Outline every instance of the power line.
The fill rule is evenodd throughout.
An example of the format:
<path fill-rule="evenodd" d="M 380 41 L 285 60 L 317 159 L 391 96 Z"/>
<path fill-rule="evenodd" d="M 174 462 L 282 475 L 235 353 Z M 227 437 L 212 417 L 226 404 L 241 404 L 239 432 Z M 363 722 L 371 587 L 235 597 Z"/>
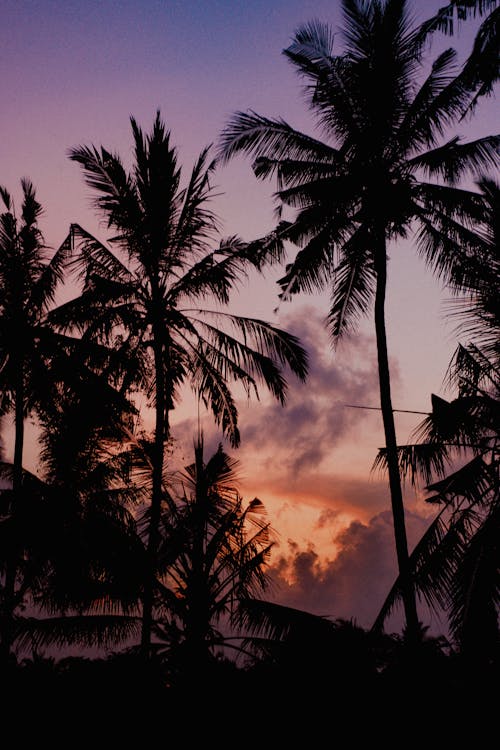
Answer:
<path fill-rule="evenodd" d="M 381 407 L 366 406 L 362 405 L 342 404 L 346 407 L 370 410 L 376 410 L 381 411 Z M 416 414 L 422 415 L 429 416 L 429 412 L 418 411 L 410 410 L 396 409 L 392 409 L 393 412 L 405 413 Z"/>

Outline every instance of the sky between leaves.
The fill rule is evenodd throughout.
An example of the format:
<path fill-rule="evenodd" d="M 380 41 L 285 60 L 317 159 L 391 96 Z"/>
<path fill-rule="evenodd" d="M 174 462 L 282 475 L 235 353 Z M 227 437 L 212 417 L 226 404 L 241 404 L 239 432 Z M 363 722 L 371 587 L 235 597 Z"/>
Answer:
<path fill-rule="evenodd" d="M 90 207 L 90 197 L 77 165 L 69 161 L 66 150 L 79 144 L 102 144 L 130 163 L 132 148 L 129 119 L 132 114 L 147 132 L 158 108 L 171 131 L 187 175 L 201 148 L 215 141 L 233 111 L 251 109 L 269 117 L 282 117 L 296 128 L 317 135 L 301 94 L 301 83 L 282 53 L 297 26 L 316 17 L 337 29 L 342 20 L 337 0 L 251 0 L 3 0 L 0 10 L 0 129 L 0 182 L 18 197 L 20 177 L 29 176 L 46 211 L 41 225 L 48 245 L 55 247 L 64 239 L 71 222 L 77 222 L 105 241 L 106 229 Z M 311 369 L 306 385 L 292 381 L 286 409 L 266 400 L 240 405 L 242 445 L 237 454 L 241 462 L 241 490 L 246 498 L 261 497 L 278 534 L 273 563 L 275 585 L 270 598 L 328 615 L 356 618 L 361 625 L 369 625 L 393 580 L 395 567 L 388 493 L 382 476 L 371 474 L 372 461 L 383 442 L 379 412 L 352 409 L 345 404 L 379 405 L 372 320 L 364 321 L 358 334 L 333 353 L 322 322 L 327 309 L 325 297 L 303 297 L 277 308 L 279 268 L 244 281 L 231 305 L 232 311 L 266 319 L 298 335 L 309 352 Z M 395 408 L 424 411 L 430 407 L 430 392 L 443 394 L 442 380 L 457 338 L 443 317 L 443 292 L 407 243 L 390 250 L 387 314 Z M 248 241 L 273 227 L 273 184 L 258 183 L 242 157 L 217 171 L 215 181 L 221 192 L 214 205 L 222 223 L 222 235 L 238 234 Z M 189 462 L 197 421 L 189 399 L 179 408 L 175 420 L 176 456 Z M 430 512 L 417 490 L 406 488 L 409 542 L 414 543 L 425 529 Z M 490 99 L 481 105 L 474 120 L 455 129 L 466 139 L 495 132 L 495 102 Z M 463 54 L 469 50 L 476 24 L 470 23 L 454 39 L 436 37 L 431 56 L 452 45 Z M 399 442 L 405 442 L 420 417 L 398 413 L 397 426 Z M 414 16 L 422 21 L 445 2 L 414 2 Z M 209 448 L 215 448 L 219 439 L 208 417 L 200 415 Z M 30 446 L 28 462 L 35 463 L 36 446 Z"/>

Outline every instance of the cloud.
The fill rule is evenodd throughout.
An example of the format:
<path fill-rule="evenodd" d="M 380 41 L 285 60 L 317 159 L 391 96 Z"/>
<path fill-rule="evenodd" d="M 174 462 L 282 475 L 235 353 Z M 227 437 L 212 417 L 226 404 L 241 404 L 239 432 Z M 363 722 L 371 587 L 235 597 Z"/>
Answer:
<path fill-rule="evenodd" d="M 285 605 L 295 607 L 318 614 L 338 618 L 353 619 L 364 628 L 371 626 L 397 575 L 396 559 L 391 511 L 384 511 L 372 517 L 368 523 L 353 521 L 334 538 L 340 550 L 333 560 L 323 560 L 312 543 L 302 549 L 293 541 L 289 542 L 287 553 L 281 555 L 272 566 L 270 572 L 273 583 L 268 598 Z M 411 549 L 427 528 L 430 518 L 408 511 L 406 516 L 409 545 Z M 401 627 L 401 611 L 390 622 Z"/>
<path fill-rule="evenodd" d="M 275 402 L 262 403 L 256 408 L 241 410 L 242 449 L 246 453 L 258 451 L 266 457 L 263 463 L 263 469 L 278 468 L 293 478 L 314 470 L 331 457 L 333 449 L 355 433 L 360 426 L 367 423 L 367 412 L 350 408 L 346 404 L 376 405 L 378 400 L 378 383 L 375 346 L 372 338 L 361 334 L 343 343 L 337 351 L 333 352 L 324 320 L 313 307 L 303 307 L 282 321 L 282 327 L 298 336 L 309 355 L 309 372 L 306 382 L 302 384 L 290 374 L 287 402 L 284 408 Z"/>
<path fill-rule="evenodd" d="M 378 447 L 384 443 L 380 412 L 349 408 L 345 404 L 376 406 L 379 399 L 376 351 L 373 338 L 362 333 L 346 341 L 333 353 L 323 319 L 314 308 L 303 307 L 279 324 L 298 336 L 309 353 L 310 371 L 306 384 L 290 377 L 287 405 L 283 408 L 267 397 L 258 403 L 239 404 L 242 445 L 238 451 L 227 450 L 241 462 L 240 490 L 246 499 L 257 496 L 264 502 L 272 528 L 277 531 L 277 542 L 273 551 L 271 571 L 274 585 L 268 596 L 285 604 L 332 617 L 354 618 L 361 625 L 370 627 L 397 575 L 389 489 L 386 477 L 370 472 Z M 421 536 L 428 522 L 414 490 L 408 487 L 405 496 L 409 540 L 412 544 Z M 175 435 L 184 446 L 186 459 L 192 460 L 192 438 L 198 427 L 196 420 L 186 420 L 175 426 Z M 206 455 L 215 449 L 220 438 L 208 416 L 204 423 Z M 396 390 L 399 380 L 397 362 L 390 366 Z"/>

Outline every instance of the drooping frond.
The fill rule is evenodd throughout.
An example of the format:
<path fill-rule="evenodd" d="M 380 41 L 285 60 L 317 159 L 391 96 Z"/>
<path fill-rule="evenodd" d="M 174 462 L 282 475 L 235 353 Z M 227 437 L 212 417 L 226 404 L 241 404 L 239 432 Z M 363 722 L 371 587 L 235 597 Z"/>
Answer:
<path fill-rule="evenodd" d="M 485 19 L 477 33 L 471 53 L 463 66 L 461 76 L 466 85 L 475 92 L 466 114 L 473 112 L 476 105 L 481 96 L 490 96 L 494 90 L 494 86 L 500 78 L 500 47 L 500 36 L 499 32 L 500 14 L 500 8 L 497 8 Z"/>
<path fill-rule="evenodd" d="M 479 506 L 491 501 L 489 495 L 494 487 L 496 472 L 497 468 L 485 462 L 481 456 L 477 456 L 459 469 L 449 474 L 444 478 L 427 486 L 428 490 L 435 493 L 426 500 L 430 502 L 448 503 L 457 497 L 464 498 L 470 505 Z"/>
<path fill-rule="evenodd" d="M 279 119 L 275 120 L 263 117 L 253 112 L 246 113 L 240 112 L 234 115 L 227 125 L 222 134 L 218 155 L 218 159 L 224 164 L 238 152 L 242 152 L 252 157 L 266 157 L 272 159 L 297 159 L 309 161 L 313 160 L 326 163 L 337 160 L 337 150 L 307 135 L 295 130 L 283 120 Z"/>
<path fill-rule="evenodd" d="M 26 648 L 35 650 L 52 646 L 76 645 L 101 648 L 127 642 L 138 636 L 140 631 L 140 618 L 124 615 L 86 615 L 69 615 L 61 617 L 31 618 L 17 618 L 15 623 L 16 637 L 16 643 L 21 650 Z"/>
<path fill-rule="evenodd" d="M 497 497 L 497 502 L 464 551 L 457 574 L 453 579 L 450 592 L 450 626 L 455 639 L 460 642 L 465 653 L 490 653 L 495 647 L 498 641 L 498 612 L 500 604 L 500 546 L 499 542 L 500 508 Z"/>
<path fill-rule="evenodd" d="M 376 275 L 374 269 L 369 237 L 364 227 L 360 227 L 352 236 L 344 247 L 340 262 L 334 270 L 331 297 L 331 304 L 328 316 L 328 322 L 333 341 L 337 341 L 348 332 L 355 330 L 357 322 L 366 312 L 373 297 L 375 289 Z"/>
<path fill-rule="evenodd" d="M 478 389 L 489 389 L 493 392 L 500 380 L 500 369 L 493 360 L 485 356 L 479 348 L 473 345 L 467 346 L 459 345 L 452 358 L 446 376 L 445 383 L 451 387 L 457 387 L 460 396 L 472 396 L 477 395 Z"/>
<path fill-rule="evenodd" d="M 421 29 L 421 34 L 428 34 L 438 31 L 451 36 L 460 25 L 469 18 L 474 18 L 491 12 L 498 4 L 498 0 L 452 0 L 450 2 L 439 9 L 436 14 L 424 22 Z"/>
<path fill-rule="evenodd" d="M 296 336 L 275 326 L 263 320 L 241 316 L 219 311 L 188 311 L 186 313 L 192 314 L 204 312 L 205 320 L 199 320 L 198 324 L 202 330 L 211 336 L 219 349 L 233 357 L 235 362 L 252 371 L 252 358 L 253 352 L 261 356 L 263 355 L 289 368 L 300 380 L 304 381 L 307 375 L 308 361 L 307 353 Z M 234 338 L 209 322 L 210 319 L 216 323 L 230 327 L 239 334 L 240 339 Z"/>
<path fill-rule="evenodd" d="M 464 111 L 464 115 L 472 113 L 479 97 L 492 94 L 494 85 L 500 77 L 499 66 L 499 40 L 498 25 L 500 17 L 500 10 L 497 6 L 499 0 L 454 0 L 438 10 L 436 14 L 422 24 L 419 31 L 419 38 L 423 41 L 431 34 L 439 31 L 448 35 L 453 35 L 463 22 L 472 17 L 485 15 L 486 17 L 477 31 L 472 50 L 464 64 L 459 77 L 465 87 L 471 91 L 471 99 L 468 106 Z"/>
<path fill-rule="evenodd" d="M 409 561 L 412 571 L 414 584 L 418 592 L 422 594 L 431 607 L 439 609 L 446 606 L 448 602 L 446 591 L 451 581 L 455 564 L 461 552 L 461 548 L 458 544 L 458 539 L 454 536 L 453 540 L 454 544 L 448 544 L 449 549 L 453 550 L 455 556 L 453 561 L 449 554 L 444 556 L 439 554 L 440 547 L 448 532 L 448 527 L 445 517 L 446 509 L 443 509 L 429 526 L 411 554 Z M 372 631 L 382 631 L 386 620 L 402 598 L 401 580 L 398 576 L 380 610 L 373 624 Z M 426 581 L 420 579 L 419 575 L 422 564 L 429 564 L 433 557 L 439 557 L 439 562 L 443 561 L 445 565 L 433 564 L 432 569 L 435 575 Z"/>
<path fill-rule="evenodd" d="M 67 237 L 52 257 L 50 261 L 46 264 L 32 288 L 30 297 L 32 306 L 43 313 L 47 313 L 51 306 L 54 304 L 58 285 L 62 284 L 64 278 L 64 274 L 70 260 L 72 252 L 72 244 L 70 238 Z"/>
<path fill-rule="evenodd" d="M 402 477 L 409 479 L 412 485 L 418 485 L 422 480 L 425 484 L 429 484 L 435 475 L 443 476 L 447 467 L 451 462 L 449 446 L 437 444 L 424 444 L 398 446 L 399 469 Z M 377 470 L 387 471 L 387 449 L 380 449 L 372 467 L 372 471 Z"/>
<path fill-rule="evenodd" d="M 235 623 L 251 636 L 261 636 L 267 640 L 276 642 L 290 637 L 298 638 L 306 634 L 309 638 L 315 633 L 324 637 L 332 633 L 336 625 L 326 617 L 315 615 L 309 612 L 258 599 L 245 599 L 235 615 Z"/>
<path fill-rule="evenodd" d="M 500 135 L 493 135 L 460 145 L 458 136 L 453 138 L 442 146 L 414 157 L 408 162 L 412 167 L 420 169 L 428 176 L 442 178 L 449 184 L 453 184 L 468 174 L 476 174 L 496 166 L 498 162 L 498 154 L 500 143 Z"/>
<path fill-rule="evenodd" d="M 107 248 L 98 240 L 78 224 L 72 224 L 70 231 L 71 240 L 78 253 L 74 257 L 71 264 L 83 280 L 95 275 L 113 281 L 132 282 L 134 278 L 129 269 Z"/>

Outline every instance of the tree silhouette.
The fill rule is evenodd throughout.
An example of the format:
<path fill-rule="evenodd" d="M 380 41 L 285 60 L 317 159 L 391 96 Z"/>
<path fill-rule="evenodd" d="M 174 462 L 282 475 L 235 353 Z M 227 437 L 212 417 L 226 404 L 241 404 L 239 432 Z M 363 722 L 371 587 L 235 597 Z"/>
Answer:
<path fill-rule="evenodd" d="M 460 334 L 470 336 L 468 344 L 458 346 L 449 368 L 448 383 L 459 392 L 451 402 L 432 395 L 432 412 L 415 431 L 416 443 L 399 447 L 400 470 L 414 484 L 422 477 L 430 494 L 426 501 L 438 505 L 439 512 L 412 554 L 410 559 L 418 591 L 434 609 L 447 612 L 451 631 L 462 652 L 481 662 L 492 658 L 499 645 L 498 609 L 500 602 L 500 561 L 498 535 L 500 516 L 498 444 L 500 439 L 499 421 L 500 317 L 498 305 L 500 202 L 500 193 L 497 183 L 484 177 L 478 184 L 486 200 L 483 224 L 479 228 L 490 249 L 490 258 L 463 257 L 468 294 L 453 298 L 450 312 L 460 320 Z M 374 625 L 375 629 L 380 627 L 400 596 L 400 583 L 398 579 L 389 594 Z M 382 466 L 386 460 L 382 452 L 376 462 Z"/>
<path fill-rule="evenodd" d="M 461 177 L 494 163 L 500 137 L 494 135 L 464 144 L 455 136 L 438 145 L 447 128 L 469 107 L 474 93 L 465 75 L 452 76 L 455 52 L 447 49 L 434 61 L 426 78 L 419 84 L 425 61 L 422 30 L 411 26 L 405 0 L 366 3 L 344 0 L 343 54 L 333 55 L 334 35 L 327 25 L 314 21 L 300 28 L 284 54 L 305 80 L 308 103 L 326 137 L 325 142 L 299 132 L 280 119 L 270 119 L 254 113 L 236 113 L 228 123 L 221 138 L 220 157 L 225 161 L 242 152 L 254 158 L 253 169 L 258 178 L 276 177 L 279 212 L 289 206 L 295 213 L 291 220 L 281 220 L 273 236 L 301 247 L 281 280 L 282 298 L 329 287 L 332 301 L 327 321 L 334 341 L 355 328 L 358 318 L 374 306 L 380 392 L 398 564 L 401 575 L 406 621 L 411 632 L 418 633 L 417 609 L 410 571 L 392 403 L 385 320 L 388 245 L 413 234 L 420 254 L 438 277 L 453 278 L 456 249 L 467 248 L 471 253 L 484 252 L 484 243 L 467 228 L 481 219 L 485 201 L 478 193 L 455 187 Z"/>
<path fill-rule="evenodd" d="M 115 645 L 132 637 L 139 629 L 138 606 L 144 571 L 144 549 L 137 534 L 133 510 L 140 500 L 140 488 L 131 484 L 129 475 L 130 453 L 123 444 L 127 434 L 124 401 L 102 378 L 92 378 L 81 384 L 78 390 L 59 395 L 57 402 L 46 408 L 40 419 L 40 455 L 41 477 L 23 470 L 23 503 L 19 512 L 5 516 L 0 527 L 0 547 L 3 557 L 13 536 L 17 539 L 20 556 L 17 575 L 18 582 L 11 643 L 20 651 L 71 644 L 88 647 Z M 3 463 L 0 468 L 3 477 L 12 478 L 12 465 Z M 12 490 L 0 490 L 1 501 L 8 500 Z"/>
<path fill-rule="evenodd" d="M 115 253 L 75 224 L 70 234 L 79 251 L 77 265 L 84 280 L 83 292 L 77 303 L 68 303 L 57 321 L 65 330 L 77 326 L 85 339 L 100 341 L 117 349 L 143 363 L 142 382 L 134 381 L 134 371 L 124 378 L 122 390 L 143 385 L 151 397 L 155 412 L 154 447 L 152 458 L 152 486 L 148 536 L 148 551 L 151 572 L 155 569 L 159 538 L 165 443 L 170 434 L 169 416 L 182 383 L 188 381 L 235 446 L 239 441 L 236 407 L 229 384 L 238 382 L 250 396 L 262 382 L 283 404 L 287 386 L 282 370 L 285 365 L 302 380 L 306 373 L 306 355 L 296 338 L 260 320 L 199 308 L 208 298 L 223 306 L 229 301 L 230 292 L 249 266 L 260 264 L 253 250 L 235 237 L 225 240 L 214 250 L 217 221 L 208 204 L 213 195 L 210 179 L 214 169 L 206 148 L 197 160 L 185 189 L 180 187 L 181 173 L 176 152 L 158 112 L 151 133 L 146 137 L 132 117 L 131 121 L 135 147 L 135 163 L 131 174 L 126 172 L 119 157 L 102 148 L 80 146 L 71 150 L 70 158 L 82 166 L 87 184 L 98 194 L 95 203 L 116 233 L 110 240 Z M 149 651 L 152 620 L 154 575 L 144 582 L 142 649 Z M 267 244 L 267 257 L 273 252 L 271 239 Z"/>
<path fill-rule="evenodd" d="M 203 451 L 203 439 L 200 435 L 195 445 L 194 462 L 175 478 L 170 502 L 166 503 L 162 519 L 162 539 L 159 551 L 159 604 L 156 634 L 164 642 L 171 669 L 177 670 L 187 685 L 205 680 L 219 650 L 233 648 L 233 639 L 228 634 L 246 600 L 262 593 L 268 583 L 265 568 L 273 542 L 262 502 L 256 498 L 245 504 L 236 487 L 238 463 L 223 451 L 222 446 L 205 462 Z M 162 618 L 162 606 L 166 614 Z"/>
<path fill-rule="evenodd" d="M 22 520 L 26 517 L 31 504 L 28 489 L 24 487 L 23 459 L 25 418 L 32 413 L 41 415 L 57 401 L 62 382 L 69 391 L 74 386 L 81 366 L 86 360 L 81 351 L 78 362 L 75 356 L 81 344 L 75 339 L 56 332 L 50 321 L 50 311 L 54 304 L 57 286 L 62 280 L 64 267 L 69 255 L 70 247 L 65 241 L 49 260 L 49 248 L 45 246 L 38 222 L 43 209 L 37 200 L 34 187 L 28 179 L 21 179 L 22 196 L 21 215 L 17 217 L 11 196 L 5 188 L 0 188 L 0 195 L 6 210 L 0 216 L 0 414 L 14 413 L 14 439 L 13 464 L 7 472 L 11 487 L 3 492 L 1 512 L 3 527 L 8 533 L 2 555 L 1 649 L 4 657 L 9 653 L 12 640 L 13 614 L 23 597 L 23 585 L 17 591 L 18 575 L 23 564 Z"/>

